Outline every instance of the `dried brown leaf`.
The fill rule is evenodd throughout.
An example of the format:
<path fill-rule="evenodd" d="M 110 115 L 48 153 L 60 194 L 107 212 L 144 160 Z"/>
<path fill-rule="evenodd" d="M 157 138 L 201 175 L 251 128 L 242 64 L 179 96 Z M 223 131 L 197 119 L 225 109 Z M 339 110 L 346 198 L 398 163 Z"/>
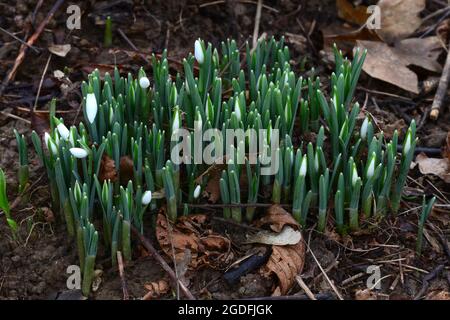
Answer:
<path fill-rule="evenodd" d="M 269 225 L 272 230 L 276 232 L 281 232 L 284 226 L 288 225 L 292 227 L 297 230 L 299 226 L 298 222 L 292 217 L 292 215 L 285 210 L 279 205 L 273 205 L 268 208 L 265 216 L 256 222 L 256 227 L 261 227 L 267 225 Z"/>
<path fill-rule="evenodd" d="M 106 180 L 110 180 L 111 182 L 115 182 L 117 179 L 117 173 L 114 160 L 105 154 L 103 154 L 100 167 L 99 177 L 99 181 L 102 182 Z"/>
<path fill-rule="evenodd" d="M 53 44 L 48 47 L 48 50 L 52 53 L 56 55 L 61 57 L 65 57 L 69 52 L 71 49 L 71 45 L 69 44 Z"/>
<path fill-rule="evenodd" d="M 134 177 L 134 166 L 133 161 L 130 156 L 122 156 L 120 159 L 120 181 L 121 185 L 127 185 L 127 184 L 130 180 L 132 181 Z"/>
<path fill-rule="evenodd" d="M 398 87 L 416 94 L 419 94 L 418 79 L 417 74 L 408 68 L 409 65 L 415 65 L 431 71 L 439 72 L 441 68 L 436 59 L 439 54 L 438 40 L 435 36 L 422 39 L 416 38 L 404 40 L 397 43 L 395 47 L 391 47 L 384 43 L 380 42 L 358 40 L 357 44 L 359 48 L 367 49 L 367 56 L 363 66 L 363 70 L 372 77 L 392 84 Z"/>
<path fill-rule="evenodd" d="M 450 160 L 446 158 L 429 158 L 425 153 L 420 153 L 416 158 L 415 162 L 419 165 L 419 171 L 424 175 L 430 174 L 435 175 L 439 177 L 447 183 L 450 183 Z"/>
<path fill-rule="evenodd" d="M 303 269 L 305 257 L 305 244 L 301 240 L 298 244 L 285 246 L 272 246 L 272 253 L 267 263 L 262 269 L 263 274 L 267 276 L 274 274 L 278 279 L 278 286 L 274 289 L 273 295 L 285 295 L 295 282 L 295 277 L 301 273 Z"/>
<path fill-rule="evenodd" d="M 143 300 L 149 300 L 158 298 L 163 295 L 169 292 L 170 288 L 169 284 L 164 280 L 160 280 L 158 281 L 145 284 L 144 285 L 144 286 L 148 291 L 142 299 Z"/>
<path fill-rule="evenodd" d="M 426 295 L 425 301 L 426 300 L 450 300 L 450 292 L 446 291 L 433 291 Z"/>
<path fill-rule="evenodd" d="M 213 233 L 207 223 L 207 216 L 199 214 L 181 217 L 175 225 L 168 224 L 163 207 L 157 217 L 156 237 L 164 253 L 172 260 L 174 255 L 177 263 L 183 263 L 187 265 L 191 268 L 197 268 L 203 265 L 208 265 L 212 267 L 224 267 L 229 261 L 231 244 L 230 240 L 218 234 Z"/>
<path fill-rule="evenodd" d="M 353 6 L 348 0 L 336 0 L 336 4 L 338 16 L 348 22 L 360 25 L 364 25 L 368 19 L 369 15 L 367 12 L 367 7 L 362 5 L 357 6 Z"/>
<path fill-rule="evenodd" d="M 380 0 L 378 3 L 381 13 L 381 28 L 376 30 L 377 34 L 387 43 L 392 43 L 398 40 L 403 39 L 410 35 L 421 25 L 422 21 L 418 14 L 425 8 L 425 0 Z"/>
<path fill-rule="evenodd" d="M 377 296 L 374 292 L 369 289 L 360 289 L 356 291 L 355 296 L 355 300 L 378 300 Z"/>

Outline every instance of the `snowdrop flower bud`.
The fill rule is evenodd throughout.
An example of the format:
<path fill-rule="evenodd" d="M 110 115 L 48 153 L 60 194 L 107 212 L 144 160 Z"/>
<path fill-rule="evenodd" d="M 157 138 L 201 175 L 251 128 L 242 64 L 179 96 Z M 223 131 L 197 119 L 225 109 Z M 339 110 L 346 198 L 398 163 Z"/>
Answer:
<path fill-rule="evenodd" d="M 45 131 L 44 137 L 44 141 L 47 148 L 52 154 L 56 154 L 58 153 L 58 149 L 56 144 L 55 143 L 51 138 L 49 134 L 46 132 Z"/>
<path fill-rule="evenodd" d="M 82 159 L 87 157 L 88 153 L 85 149 L 81 148 L 70 148 L 70 151 L 73 156 L 79 159 Z"/>
<path fill-rule="evenodd" d="M 176 132 L 180 127 L 181 120 L 180 117 L 180 113 L 178 109 L 177 109 L 174 114 L 174 118 L 172 124 L 172 133 Z"/>
<path fill-rule="evenodd" d="M 356 186 L 355 185 L 359 177 L 358 178 L 357 168 L 356 170 L 356 165 L 353 165 L 352 180 L 352 186 Z"/>
<path fill-rule="evenodd" d="M 194 190 L 193 195 L 194 199 L 197 199 L 199 197 L 201 190 L 201 186 L 199 185 L 198 184 Z"/>
<path fill-rule="evenodd" d="M 360 135 L 363 140 L 365 140 L 367 136 L 367 133 L 369 121 L 367 117 L 366 117 L 364 121 L 363 122 L 362 127 L 361 125 Z"/>
<path fill-rule="evenodd" d="M 88 93 L 86 97 L 86 112 L 88 120 L 90 123 L 94 123 L 97 114 L 97 110 L 98 110 L 96 98 L 94 93 Z"/>
<path fill-rule="evenodd" d="M 45 132 L 44 135 L 44 140 L 46 147 L 48 147 L 49 141 L 50 140 L 50 136 L 48 132 Z"/>
<path fill-rule="evenodd" d="M 367 172 L 367 177 L 369 180 L 372 176 L 373 177 L 375 169 L 375 163 L 376 155 L 374 151 L 370 160 L 369 166 Z"/>
<path fill-rule="evenodd" d="M 405 143 L 404 144 L 403 151 L 403 155 L 407 155 L 409 152 L 411 148 L 412 142 L 412 135 L 410 130 L 408 130 Z"/>
<path fill-rule="evenodd" d="M 151 202 L 152 198 L 152 192 L 150 191 L 145 191 L 142 197 L 142 204 L 145 206 L 149 204 Z"/>
<path fill-rule="evenodd" d="M 194 122 L 194 130 L 198 132 L 202 132 L 203 126 L 202 118 L 199 112 L 198 111 Z"/>
<path fill-rule="evenodd" d="M 57 129 L 60 135 L 64 140 L 68 140 L 69 138 L 70 133 L 67 127 L 61 122 L 59 122 L 57 126 Z"/>
<path fill-rule="evenodd" d="M 304 156 L 303 156 L 300 168 L 300 176 L 305 177 L 307 172 L 307 159 L 306 155 Z"/>
<path fill-rule="evenodd" d="M 204 61 L 204 54 L 203 49 L 199 40 L 197 40 L 195 41 L 194 52 L 195 58 L 199 64 L 202 64 Z"/>
<path fill-rule="evenodd" d="M 148 78 L 146 77 L 141 77 L 139 80 L 140 87 L 144 89 L 146 89 L 150 86 L 150 82 Z"/>
<path fill-rule="evenodd" d="M 238 99 L 237 100 L 236 98 L 234 111 L 235 113 L 238 121 L 242 120 L 241 119 L 241 111 Z"/>

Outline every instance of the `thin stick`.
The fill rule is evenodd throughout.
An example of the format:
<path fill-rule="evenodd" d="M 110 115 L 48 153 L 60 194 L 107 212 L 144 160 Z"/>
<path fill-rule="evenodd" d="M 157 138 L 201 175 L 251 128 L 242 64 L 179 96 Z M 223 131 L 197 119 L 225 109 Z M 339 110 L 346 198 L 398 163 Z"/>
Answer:
<path fill-rule="evenodd" d="M 123 293 L 123 300 L 129 300 L 129 295 L 127 287 L 127 285 L 124 273 L 124 264 L 121 251 L 117 251 L 117 260 L 118 264 L 119 274 L 121 280 L 121 284 Z"/>
<path fill-rule="evenodd" d="M 306 296 L 311 300 L 317 300 L 313 293 L 312 292 L 300 276 L 296 275 L 298 276 L 295 277 L 297 282 L 300 286 L 305 292 Z"/>
<path fill-rule="evenodd" d="M 15 34 L 11 33 L 7 30 L 1 27 L 0 26 L 0 31 L 1 31 L 10 36 L 21 43 L 22 44 L 28 47 L 34 51 L 39 54 L 40 53 L 38 49 L 35 47 L 28 44 L 28 43 L 14 35 Z"/>
<path fill-rule="evenodd" d="M 64 2 L 64 0 L 57 0 L 53 6 L 48 13 L 44 20 L 40 23 L 35 32 L 27 41 L 28 46 L 32 46 L 40 36 L 46 26 L 52 18 L 55 13 Z M 26 53 L 28 47 L 23 45 L 15 61 L 13 66 L 10 70 L 0 86 L 0 96 L 2 95 L 5 89 L 11 80 L 13 80 L 18 69 L 25 57 Z"/>
<path fill-rule="evenodd" d="M 33 108 L 33 112 L 36 110 L 40 94 L 44 79 L 48 69 L 49 64 L 51 60 L 52 54 L 50 54 L 48 58 L 45 66 L 40 80 L 38 89 L 35 100 Z"/>
<path fill-rule="evenodd" d="M 340 300 L 344 300 L 342 296 L 339 292 L 334 284 L 328 276 L 324 269 L 322 267 L 315 255 L 309 246 L 305 243 L 307 246 L 312 256 L 319 268 L 323 274 L 325 278 L 330 285 L 332 289 Z"/>
<path fill-rule="evenodd" d="M 256 48 L 258 40 L 259 30 L 261 16 L 262 6 L 262 0 L 258 0 L 256 12 L 254 29 L 253 33 L 252 46 L 252 50 L 254 50 Z"/>
<path fill-rule="evenodd" d="M 450 51 L 448 51 L 446 61 L 440 80 L 438 88 L 436 92 L 434 100 L 431 109 L 430 114 L 430 119 L 435 120 L 439 117 L 440 109 L 442 105 L 447 91 L 450 74 Z"/>
<path fill-rule="evenodd" d="M 144 246 L 149 252 L 157 261 L 161 266 L 167 273 L 172 280 L 173 281 L 178 284 L 181 290 L 186 297 L 190 300 L 195 300 L 195 298 L 183 282 L 178 279 L 177 278 L 174 271 L 170 267 L 157 251 L 146 237 L 139 233 L 139 231 L 131 224 L 131 230 L 139 239 Z"/>

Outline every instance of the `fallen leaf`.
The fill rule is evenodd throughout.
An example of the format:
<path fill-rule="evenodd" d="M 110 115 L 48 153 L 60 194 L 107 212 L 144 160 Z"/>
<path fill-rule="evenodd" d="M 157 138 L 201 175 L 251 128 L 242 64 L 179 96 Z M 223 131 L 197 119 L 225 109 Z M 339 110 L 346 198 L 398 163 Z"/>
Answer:
<path fill-rule="evenodd" d="M 69 44 L 54 44 L 50 46 L 49 45 L 48 49 L 51 53 L 61 57 L 65 57 L 69 52 L 71 49 L 71 45 Z"/>
<path fill-rule="evenodd" d="M 392 43 L 399 39 L 403 39 L 410 35 L 421 25 L 422 21 L 418 14 L 425 8 L 425 0 L 380 0 L 377 5 L 380 7 L 381 17 L 381 28 L 376 30 L 376 32 L 386 43 Z"/>
<path fill-rule="evenodd" d="M 120 184 L 123 185 L 127 185 L 130 180 L 132 181 L 134 177 L 134 166 L 132 158 L 129 156 L 122 156 L 120 159 Z"/>
<path fill-rule="evenodd" d="M 303 269 L 305 257 L 305 246 L 302 240 L 295 245 L 279 246 L 272 246 L 272 253 L 268 261 L 262 270 L 263 275 L 268 276 L 274 274 L 278 279 L 278 286 L 274 289 L 273 295 L 285 295 L 295 282 L 295 277 L 301 273 Z"/>
<path fill-rule="evenodd" d="M 203 265 L 207 265 L 216 268 L 223 268 L 228 265 L 232 258 L 231 245 L 230 240 L 218 234 L 213 233 L 208 224 L 207 216 L 200 214 L 181 217 L 176 224 L 168 223 L 165 213 L 165 208 L 162 208 L 158 214 L 156 224 L 156 237 L 160 246 L 166 255 L 172 260 L 174 256 L 177 263 L 187 264 L 189 268 L 194 269 Z"/>
<path fill-rule="evenodd" d="M 420 153 L 416 158 L 415 162 L 419 165 L 419 171 L 424 175 L 430 174 L 435 175 L 439 177 L 447 183 L 450 183 L 450 160 L 446 158 L 429 158 L 425 153 Z"/>
<path fill-rule="evenodd" d="M 360 25 L 364 25 L 368 19 L 369 15 L 367 12 L 367 7 L 360 5 L 355 7 L 347 0 L 336 0 L 336 4 L 338 16 L 342 19 L 348 22 Z"/>
<path fill-rule="evenodd" d="M 437 291 L 433 291 L 426 295 L 425 301 L 426 300 L 450 300 L 450 293 L 447 291 L 441 291 L 435 292 Z"/>
<path fill-rule="evenodd" d="M 295 245 L 301 240 L 302 236 L 300 231 L 295 230 L 291 227 L 286 225 L 280 233 L 263 230 L 255 234 L 248 237 L 247 239 L 247 243 L 259 243 L 271 245 L 276 245 L 280 246 L 287 245 Z"/>
<path fill-rule="evenodd" d="M 377 297 L 377 296 L 374 292 L 369 289 L 364 289 L 362 290 L 360 289 L 356 291 L 355 296 L 355 300 L 378 300 Z"/>
<path fill-rule="evenodd" d="M 302 236 L 299 230 L 299 225 L 293 217 L 279 205 L 271 205 L 268 209 L 265 215 L 256 222 L 256 226 L 267 226 L 272 230 L 281 235 L 283 230 L 290 230 L 291 236 L 299 238 L 296 232 L 300 233 L 300 239 L 295 239 L 297 244 L 289 245 L 272 245 L 272 252 L 266 264 L 261 269 L 262 276 L 269 277 L 275 275 L 278 280 L 278 284 L 271 295 L 282 295 L 286 294 L 295 282 L 295 277 L 301 274 L 304 265 L 305 255 L 305 246 L 304 241 L 301 241 Z M 282 241 L 279 243 L 287 243 L 292 241 Z M 275 240 L 283 239 L 284 235 Z M 272 242 L 275 243 L 278 241 L 273 241 L 274 237 L 272 235 Z M 295 240 L 291 238 L 288 240 Z"/>
<path fill-rule="evenodd" d="M 99 179 L 99 180 L 102 184 L 104 180 L 109 180 L 114 183 L 117 179 L 117 173 L 114 160 L 105 154 L 103 154 L 100 166 Z"/>
<path fill-rule="evenodd" d="M 290 226 L 295 229 L 299 229 L 299 224 L 292 216 L 292 215 L 285 210 L 279 205 L 271 205 L 268 209 L 265 215 L 255 223 L 257 227 L 262 227 L 268 224 L 272 230 L 276 232 L 281 232 L 284 226 L 286 225 Z"/>
<path fill-rule="evenodd" d="M 386 44 L 381 42 L 357 40 L 357 46 L 363 49 L 367 49 L 367 56 L 363 66 L 363 70 L 372 77 L 392 84 L 405 90 L 419 94 L 418 79 L 416 74 L 406 66 L 415 65 L 431 71 L 439 72 L 441 68 L 436 59 L 439 54 L 438 50 L 439 40 L 435 37 L 421 39 L 417 38 L 403 40 L 397 43 L 395 47 L 391 47 Z"/>
<path fill-rule="evenodd" d="M 164 280 L 160 280 L 158 281 L 145 284 L 144 285 L 144 286 L 148 291 L 141 300 L 149 300 L 158 298 L 163 295 L 169 292 L 170 288 L 169 284 Z"/>
<path fill-rule="evenodd" d="M 220 180 L 222 171 L 225 166 L 218 164 L 214 164 L 208 168 L 205 172 L 196 179 L 196 183 L 202 185 L 202 179 L 204 176 L 208 176 L 208 181 L 206 186 L 203 192 L 203 196 L 208 199 L 208 203 L 216 203 L 220 198 Z"/>

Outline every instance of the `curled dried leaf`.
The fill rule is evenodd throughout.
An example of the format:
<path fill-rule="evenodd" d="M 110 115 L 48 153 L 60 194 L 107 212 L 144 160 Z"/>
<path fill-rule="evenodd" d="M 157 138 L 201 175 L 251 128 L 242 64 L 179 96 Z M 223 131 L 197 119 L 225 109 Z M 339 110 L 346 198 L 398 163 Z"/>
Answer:
<path fill-rule="evenodd" d="M 144 285 L 144 286 L 148 291 L 141 300 L 149 300 L 158 298 L 165 294 L 169 292 L 170 288 L 169 284 L 164 280 L 160 280 L 158 281 L 145 284 Z"/>
<path fill-rule="evenodd" d="M 281 232 L 284 226 L 287 225 L 297 230 L 299 229 L 299 225 L 297 221 L 284 209 L 279 205 L 273 205 L 268 208 L 265 216 L 256 222 L 256 227 L 262 227 L 268 225 L 273 231 L 277 232 Z"/>
<path fill-rule="evenodd" d="M 111 182 L 115 182 L 117 179 L 117 172 L 115 166 L 114 160 L 105 154 L 103 154 L 100 167 L 99 177 L 99 181 L 102 182 L 106 180 L 111 180 Z"/>

